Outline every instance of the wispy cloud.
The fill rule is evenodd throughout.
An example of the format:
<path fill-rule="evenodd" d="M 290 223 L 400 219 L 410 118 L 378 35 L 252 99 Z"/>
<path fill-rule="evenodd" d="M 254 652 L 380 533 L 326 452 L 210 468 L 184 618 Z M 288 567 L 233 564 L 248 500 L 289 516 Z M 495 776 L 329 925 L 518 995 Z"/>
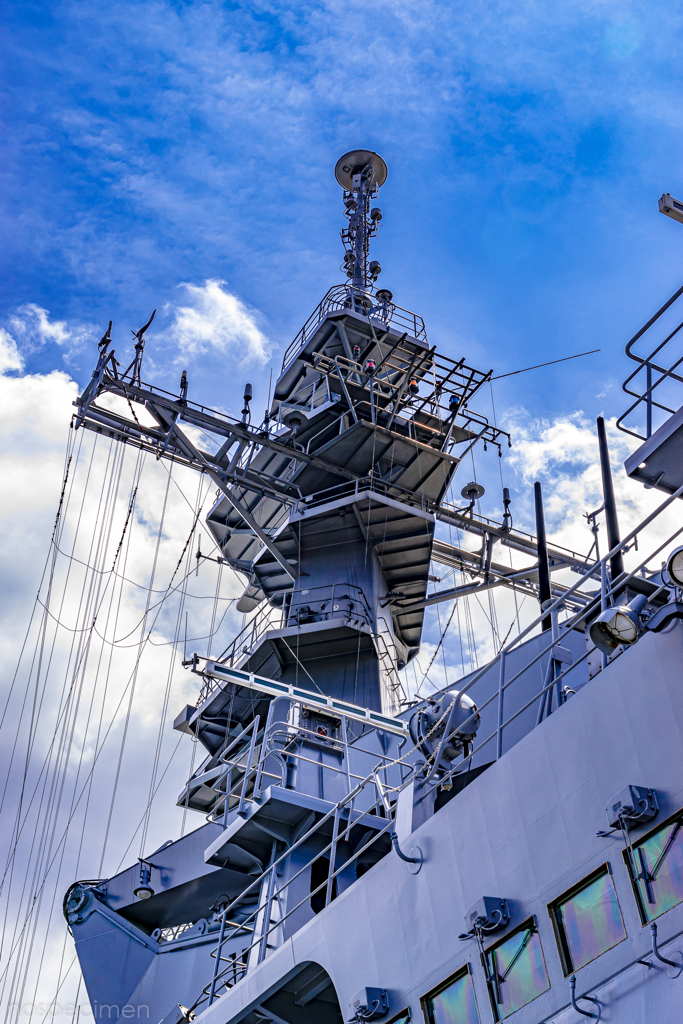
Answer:
<path fill-rule="evenodd" d="M 73 355 L 80 351 L 86 342 L 94 337 L 94 328 L 84 325 L 70 325 L 65 321 L 50 318 L 50 312 L 35 303 L 26 303 L 18 308 L 9 320 L 14 336 L 20 342 L 22 351 L 26 354 L 42 349 L 45 345 L 54 344 L 63 349 L 63 360 L 68 363 Z"/>
<path fill-rule="evenodd" d="M 15 341 L 13 337 L 4 329 L 0 327 L 0 375 L 8 371 L 18 371 L 23 369 L 24 363 Z"/>
<path fill-rule="evenodd" d="M 170 333 L 181 355 L 196 355 L 210 352 L 227 354 L 238 359 L 241 364 L 255 363 L 263 367 L 270 355 L 272 345 L 258 325 L 260 317 L 257 311 L 249 308 L 237 297 L 229 292 L 224 281 L 212 279 L 199 286 L 188 283 L 181 285 L 187 295 L 189 302 L 174 309 Z"/>

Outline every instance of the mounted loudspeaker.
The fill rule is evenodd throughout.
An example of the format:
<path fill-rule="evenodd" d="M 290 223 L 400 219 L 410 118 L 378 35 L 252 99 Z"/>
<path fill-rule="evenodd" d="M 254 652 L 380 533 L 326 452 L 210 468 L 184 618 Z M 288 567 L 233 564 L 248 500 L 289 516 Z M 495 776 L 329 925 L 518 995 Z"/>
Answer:
<path fill-rule="evenodd" d="M 337 181 L 344 189 L 349 190 L 353 187 L 353 177 L 362 172 L 370 163 L 372 166 L 372 173 L 368 183 L 373 186 L 381 187 L 386 180 L 388 172 L 386 163 L 375 151 L 355 150 L 347 153 L 338 160 L 335 169 L 335 177 Z"/>

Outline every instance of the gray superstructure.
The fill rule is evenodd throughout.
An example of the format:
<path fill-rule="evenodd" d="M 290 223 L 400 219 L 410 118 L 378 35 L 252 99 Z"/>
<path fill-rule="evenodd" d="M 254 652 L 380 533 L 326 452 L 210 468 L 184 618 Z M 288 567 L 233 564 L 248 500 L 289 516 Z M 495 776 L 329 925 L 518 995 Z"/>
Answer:
<path fill-rule="evenodd" d="M 252 618 L 220 657 L 187 659 L 198 678 L 198 702 L 179 711 L 174 728 L 198 738 L 206 753 L 177 802 L 206 816 L 206 823 L 109 879 L 76 882 L 66 895 L 65 910 L 96 1019 L 311 1024 L 372 1020 L 459 1024 L 499 1020 L 572 1022 L 587 1014 L 626 1024 L 677 1021 L 683 1001 L 683 704 L 679 692 L 683 651 L 683 561 L 670 537 L 626 573 L 620 556 L 655 516 L 620 540 L 604 443 L 603 468 L 610 551 L 591 558 L 545 544 L 541 494 L 537 488 L 537 538 L 502 523 L 476 511 L 483 489 L 459 467 L 473 445 L 507 446 L 509 436 L 476 411 L 476 394 L 492 375 L 441 355 L 429 344 L 421 316 L 400 308 L 377 282 L 381 267 L 369 258 L 369 241 L 383 218 L 372 203 L 387 174 L 378 154 L 361 150 L 342 156 L 335 173 L 344 191 L 346 284 L 332 287 L 286 353 L 265 423 L 251 424 L 249 385 L 239 420 L 191 402 L 185 374 L 177 397 L 141 381 L 144 329 L 138 332 L 135 359 L 122 375 L 105 334 L 93 380 L 78 401 L 77 424 L 208 474 L 218 491 L 206 520 L 224 560 L 245 577 L 238 609 Z M 503 586 L 538 599 L 539 615 L 483 667 L 427 699 L 408 699 L 403 671 L 419 650 L 426 606 Z M 666 444 L 674 451 L 681 412 L 652 432 L 652 360 L 646 358 L 648 430 L 634 476 L 656 463 L 665 509 L 681 497 L 680 465 L 668 468 Z M 435 562 L 469 573 L 459 586 L 429 594 L 430 566 Z M 480 538 L 476 553 L 435 536 L 441 522 Z M 497 558 L 496 545 L 527 556 L 527 565 L 514 569 Z M 463 505 L 453 507 L 445 497 L 456 473 L 462 476 Z M 97 399 L 106 394 L 126 398 L 119 413 Z M 199 449 L 185 423 L 212 441 Z"/>

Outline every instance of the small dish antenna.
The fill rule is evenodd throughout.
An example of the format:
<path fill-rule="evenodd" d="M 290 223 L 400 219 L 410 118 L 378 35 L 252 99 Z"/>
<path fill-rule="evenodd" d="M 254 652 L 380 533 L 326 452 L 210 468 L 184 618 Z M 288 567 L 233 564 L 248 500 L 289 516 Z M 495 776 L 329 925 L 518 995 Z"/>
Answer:
<path fill-rule="evenodd" d="M 461 496 L 471 502 L 472 504 L 483 496 L 485 492 L 485 488 L 479 483 L 473 481 L 466 484 L 461 491 Z"/>
<path fill-rule="evenodd" d="M 296 409 L 289 409 L 282 417 L 282 422 L 291 429 L 293 437 L 296 437 L 300 429 L 307 421 L 307 416 L 302 410 Z"/>
<path fill-rule="evenodd" d="M 379 188 L 384 184 L 387 178 L 388 170 L 385 162 L 375 151 L 355 150 L 347 153 L 338 160 L 335 167 L 335 177 L 340 186 L 349 192 L 353 188 L 353 176 L 359 174 L 370 164 L 373 168 L 373 174 L 368 184 Z"/>

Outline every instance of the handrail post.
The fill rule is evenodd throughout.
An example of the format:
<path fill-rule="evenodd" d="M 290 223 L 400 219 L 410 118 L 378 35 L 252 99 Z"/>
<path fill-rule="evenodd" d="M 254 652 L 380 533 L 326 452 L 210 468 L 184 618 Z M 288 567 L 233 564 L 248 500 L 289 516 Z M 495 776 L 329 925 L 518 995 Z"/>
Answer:
<path fill-rule="evenodd" d="M 504 693 L 505 683 L 506 653 L 504 647 L 500 652 L 499 675 L 498 704 L 498 720 L 496 760 L 501 758 L 503 751 L 503 744 L 502 740 L 504 716 Z"/>
<path fill-rule="evenodd" d="M 227 914 L 227 905 L 222 915 L 218 943 L 216 950 L 216 960 L 209 994 L 208 1005 L 211 1006 L 214 999 L 216 984 L 220 967 L 222 947 L 224 939 L 225 929 Z"/>
<path fill-rule="evenodd" d="M 352 787 L 351 782 L 349 759 L 349 752 L 346 715 L 341 715 L 341 726 L 344 755 L 347 783 L 347 796 L 350 792 Z"/>
<path fill-rule="evenodd" d="M 325 906 L 328 906 L 331 901 L 334 878 L 338 833 L 340 809 L 338 802 L 335 809 L 333 825 L 332 842 L 330 852 L 328 876 L 327 883 L 325 901 Z"/>
<path fill-rule="evenodd" d="M 254 787 L 254 796 L 256 799 L 260 791 L 260 787 L 264 763 L 266 755 L 266 748 L 267 740 L 272 723 L 274 711 L 274 707 L 278 700 L 277 697 L 270 702 L 263 737 L 261 751 Z"/>
<path fill-rule="evenodd" d="M 275 863 L 277 859 L 277 840 L 274 840 L 272 845 L 270 873 L 268 878 L 266 890 L 266 899 L 263 911 L 263 918 L 261 931 L 260 944 L 257 959 L 257 964 L 262 962 L 265 958 L 268 944 L 268 936 L 270 931 L 271 919 L 271 910 L 275 886 L 276 870 Z"/>
<path fill-rule="evenodd" d="M 652 433 L 652 368 L 649 362 L 646 365 L 646 392 L 647 396 L 646 405 L 646 438 L 649 439 Z"/>
<path fill-rule="evenodd" d="M 246 795 L 246 789 L 251 768 L 256 739 L 257 734 L 260 721 L 260 716 L 257 715 L 253 721 L 253 726 L 247 762 L 245 768 L 238 809 L 237 814 L 241 816 L 244 812 L 244 806 Z"/>
<path fill-rule="evenodd" d="M 227 828 L 228 823 L 229 805 L 232 783 L 232 777 L 233 767 L 231 764 L 226 776 L 226 794 L 223 819 L 223 827 Z"/>

